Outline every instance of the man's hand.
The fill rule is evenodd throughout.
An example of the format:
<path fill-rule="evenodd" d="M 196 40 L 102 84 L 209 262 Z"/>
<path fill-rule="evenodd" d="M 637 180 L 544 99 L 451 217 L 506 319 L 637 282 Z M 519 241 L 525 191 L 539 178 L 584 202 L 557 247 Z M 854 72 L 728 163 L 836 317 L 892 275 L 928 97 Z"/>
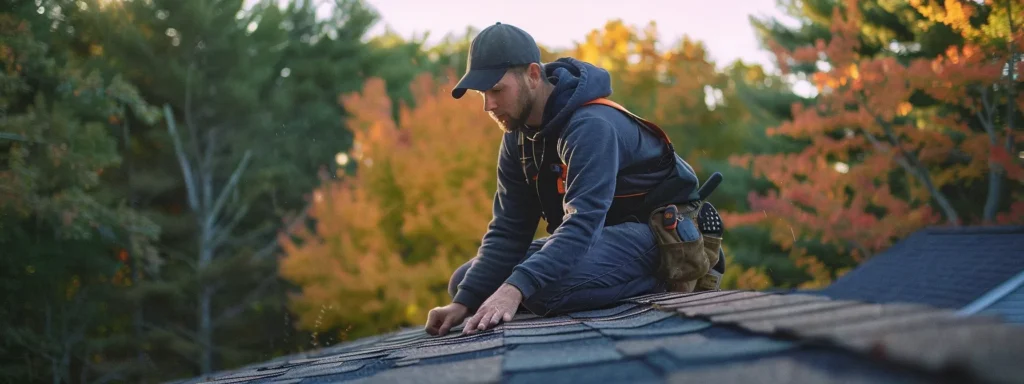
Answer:
<path fill-rule="evenodd" d="M 443 307 L 437 307 L 429 311 L 425 329 L 428 334 L 436 336 L 445 336 L 452 327 L 461 323 L 466 317 L 468 313 L 468 308 L 462 304 L 456 303 L 452 303 Z"/>
<path fill-rule="evenodd" d="M 463 329 L 463 334 L 472 334 L 479 330 L 482 331 L 497 325 L 501 321 L 511 321 L 517 310 L 522 300 L 522 295 L 518 288 L 507 283 L 504 283 L 483 303 L 474 316 L 469 319 Z"/>

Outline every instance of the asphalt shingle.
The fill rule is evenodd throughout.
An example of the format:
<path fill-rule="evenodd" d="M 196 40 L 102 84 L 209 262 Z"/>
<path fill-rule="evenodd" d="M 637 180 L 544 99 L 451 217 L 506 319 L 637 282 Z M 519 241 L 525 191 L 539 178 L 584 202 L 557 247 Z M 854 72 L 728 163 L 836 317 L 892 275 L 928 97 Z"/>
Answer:
<path fill-rule="evenodd" d="M 539 383 L 551 384 L 560 383 L 572 384 L 583 383 L 660 383 L 664 382 L 659 372 L 655 371 L 652 366 L 641 361 L 635 360 L 624 360 L 594 365 L 574 366 L 551 370 L 521 372 L 510 375 L 507 382 L 528 384 Z"/>
<path fill-rule="evenodd" d="M 387 357 L 405 360 L 430 358 L 485 350 L 503 347 L 505 339 L 499 334 L 495 334 L 490 337 L 482 338 L 477 341 L 473 342 L 453 343 L 437 345 L 423 346 L 395 352 Z"/>
<path fill-rule="evenodd" d="M 429 336 L 419 327 L 276 360 L 208 377 L 210 383 L 249 382 L 253 383 L 400 382 L 461 382 L 484 383 L 511 382 L 714 382 L 718 384 L 741 382 L 941 382 L 954 373 L 955 382 L 1013 382 L 1024 374 L 1024 367 L 1017 362 L 1024 353 L 1024 329 L 997 322 L 996 317 L 959 317 L 951 311 L 917 305 L 873 304 L 794 294 L 735 292 L 711 292 L 696 294 L 662 294 L 603 309 L 548 318 L 521 316 L 492 330 L 468 336 L 455 332 L 439 337 Z M 188 382 L 205 382 L 200 378 Z"/>
<path fill-rule="evenodd" d="M 586 330 L 588 331 L 554 334 L 530 336 L 522 336 L 506 337 L 505 342 L 510 345 L 531 344 L 553 343 L 593 338 L 599 338 L 602 336 L 599 332 L 592 330 Z"/>
<path fill-rule="evenodd" d="M 883 303 L 914 302 L 943 308 L 958 309 L 970 303 L 1004 281 L 1024 270 L 1024 226 L 992 227 L 932 228 L 918 231 L 880 254 L 876 255 L 819 292 L 831 298 Z"/>
<path fill-rule="evenodd" d="M 353 381 L 355 383 L 369 383 L 386 382 L 405 383 L 409 382 L 446 384 L 451 383 L 493 383 L 500 379 L 504 357 L 499 355 L 475 359 L 467 360 L 446 364 L 420 365 L 387 370 L 372 376 Z"/>
<path fill-rule="evenodd" d="M 681 371 L 673 373 L 668 376 L 667 382 L 691 383 L 748 383 L 771 384 L 810 383 L 839 383 L 848 384 L 861 383 L 865 384 L 892 383 L 908 383 L 908 381 L 891 379 L 884 376 L 880 379 L 860 372 L 838 374 L 834 371 L 822 369 L 790 357 L 780 357 L 730 364 L 726 368 L 718 367 Z"/>
<path fill-rule="evenodd" d="M 506 352 L 506 358 L 504 362 L 504 371 L 510 373 L 520 371 L 540 370 L 552 368 L 569 367 L 620 360 L 622 356 L 615 348 L 614 343 L 604 338 L 592 338 L 589 339 L 561 342 L 556 345 L 542 344 L 528 344 L 520 345 Z"/>
<path fill-rule="evenodd" d="M 642 312 L 623 317 L 614 317 L 606 319 L 594 319 L 583 322 L 585 325 L 597 329 L 620 328 L 627 328 L 625 329 L 640 327 L 660 321 L 676 315 L 671 313 L 655 310 L 654 309 Z"/>
<path fill-rule="evenodd" d="M 653 337 L 677 335 L 701 331 L 713 326 L 710 322 L 693 319 L 686 319 L 676 316 L 672 316 L 656 322 L 632 328 L 602 328 L 598 329 L 603 335 L 614 338 L 645 337 Z"/>
<path fill-rule="evenodd" d="M 698 365 L 718 361 L 724 361 L 771 355 L 798 347 L 797 343 L 783 340 L 779 340 L 766 337 L 752 337 L 747 339 L 731 340 L 718 340 L 710 339 L 702 343 L 686 344 L 676 343 L 665 348 L 673 357 L 687 364 Z"/>
<path fill-rule="evenodd" d="M 624 303 L 613 307 L 598 309 L 567 314 L 570 317 L 576 319 L 604 318 L 605 317 L 615 316 L 631 310 L 636 310 L 644 307 L 633 303 Z"/>
<path fill-rule="evenodd" d="M 570 324 L 551 326 L 525 327 L 506 327 L 503 334 L 507 337 L 534 336 L 538 336 L 560 334 L 593 330 L 592 328 L 580 323 L 568 323 Z"/>

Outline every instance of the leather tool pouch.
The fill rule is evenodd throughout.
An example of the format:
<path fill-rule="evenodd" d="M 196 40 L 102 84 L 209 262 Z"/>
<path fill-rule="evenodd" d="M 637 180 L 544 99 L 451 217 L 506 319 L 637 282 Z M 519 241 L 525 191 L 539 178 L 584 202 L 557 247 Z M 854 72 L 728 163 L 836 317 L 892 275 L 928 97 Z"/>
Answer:
<path fill-rule="evenodd" d="M 717 211 L 713 205 L 708 202 L 704 202 L 701 206 L 697 216 L 698 228 L 703 239 L 705 256 L 707 257 L 712 266 L 708 273 L 697 280 L 695 291 L 706 291 L 719 290 L 722 278 L 722 273 L 713 268 L 722 256 L 722 236 L 724 232 L 723 224 Z"/>
<path fill-rule="evenodd" d="M 699 202 L 692 205 L 687 205 L 680 209 L 675 205 L 668 205 L 654 210 L 649 219 L 649 224 L 655 236 L 660 256 L 658 278 L 665 284 L 667 291 L 688 293 L 696 291 L 717 290 L 722 276 L 711 268 L 719 262 L 722 238 L 721 223 L 714 208 L 708 202 Z"/>

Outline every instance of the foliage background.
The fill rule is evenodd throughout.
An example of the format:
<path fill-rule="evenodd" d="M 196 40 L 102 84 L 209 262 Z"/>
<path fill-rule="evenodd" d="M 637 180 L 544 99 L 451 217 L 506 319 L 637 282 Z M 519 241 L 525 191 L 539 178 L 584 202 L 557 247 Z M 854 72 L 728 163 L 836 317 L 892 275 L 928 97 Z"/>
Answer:
<path fill-rule="evenodd" d="M 153 0 L 149 1 L 37 0 L 4 2 L 0 16 L 0 281 L 4 294 L 0 314 L 0 378 L 14 382 L 156 382 L 202 374 L 421 323 L 428 309 L 446 303 L 449 273 L 473 256 L 489 221 L 499 132 L 473 97 L 454 101 L 448 92 L 463 71 L 471 30 L 432 46 L 391 35 L 366 37 L 379 15 L 359 0 L 336 0 L 329 17 L 320 20 L 308 1 L 259 2 L 247 9 L 241 0 Z M 544 47 L 545 61 L 568 55 L 603 66 L 613 73 L 614 99 L 665 127 L 681 153 L 704 177 L 719 170 L 726 179 L 711 201 L 725 213 L 727 270 L 725 289 L 816 289 L 824 285 L 923 226 L 1021 224 L 1024 219 L 1022 120 L 1023 0 L 977 1 L 804 0 L 780 2 L 798 25 L 752 18 L 763 46 L 778 57 L 780 74 L 745 62 L 710 62 L 702 43 L 682 36 L 676 45 L 661 50 L 656 26 L 607 21 L 565 51 Z M 809 97 L 793 93 L 795 80 L 812 81 L 817 92 Z"/>

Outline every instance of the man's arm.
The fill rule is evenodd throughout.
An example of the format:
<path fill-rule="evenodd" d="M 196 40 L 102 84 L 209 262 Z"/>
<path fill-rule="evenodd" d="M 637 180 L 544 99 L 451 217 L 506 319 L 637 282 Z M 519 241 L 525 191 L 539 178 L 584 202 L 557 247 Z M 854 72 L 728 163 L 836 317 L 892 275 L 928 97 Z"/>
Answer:
<path fill-rule="evenodd" d="M 497 187 L 493 204 L 493 217 L 483 238 L 478 253 L 476 262 L 466 272 L 464 280 L 458 286 L 458 291 L 452 302 L 464 305 L 472 311 L 476 310 L 503 282 L 511 274 L 512 270 L 525 256 L 534 237 L 540 218 L 540 210 L 535 197 L 536 191 L 527 184 L 517 155 L 515 134 L 504 134 L 499 152 L 497 172 Z"/>
<path fill-rule="evenodd" d="M 527 260 L 515 267 L 511 275 L 506 281 L 520 290 L 525 300 L 538 290 L 567 273 L 577 259 L 587 252 L 604 227 L 605 218 L 614 198 L 617 173 L 620 161 L 617 134 L 608 121 L 597 117 L 585 117 L 568 124 L 563 135 L 564 143 L 559 153 L 567 163 L 566 192 L 564 198 L 565 216 L 561 225 L 552 235 L 541 249 Z"/>

